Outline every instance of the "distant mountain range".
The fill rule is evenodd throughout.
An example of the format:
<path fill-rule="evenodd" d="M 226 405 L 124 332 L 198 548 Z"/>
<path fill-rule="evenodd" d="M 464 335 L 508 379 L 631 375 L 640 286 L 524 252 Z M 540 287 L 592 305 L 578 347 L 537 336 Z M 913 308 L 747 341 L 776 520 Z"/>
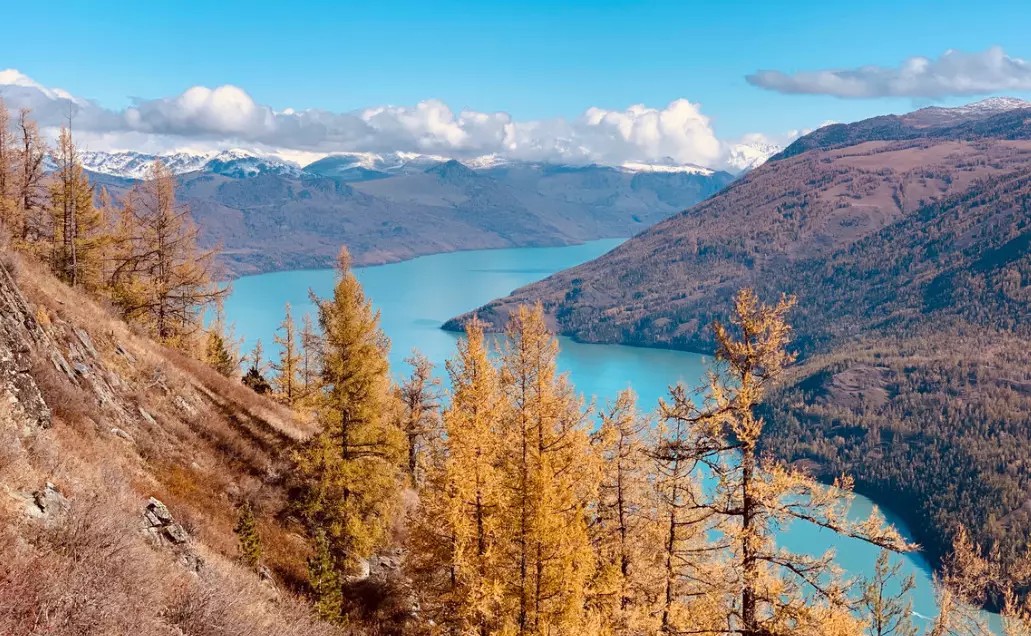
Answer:
<path fill-rule="evenodd" d="M 801 362 L 767 404 L 768 451 L 830 479 L 844 472 L 856 477 L 859 487 L 904 516 L 933 558 L 946 552 L 958 522 L 965 524 L 982 547 L 995 546 L 1008 564 L 1024 549 L 1031 525 L 1031 361 L 1026 344 L 1031 340 L 1031 102 L 999 98 L 955 109 L 933 108 L 824 127 L 802 138 L 713 197 L 650 228 L 599 259 L 559 273 L 476 310 L 476 315 L 499 328 L 518 304 L 541 301 L 555 329 L 582 341 L 657 346 L 711 352 L 711 322 L 727 316 L 734 291 L 750 285 L 769 301 L 786 292 L 799 298 L 792 319 Z M 448 324 L 457 329 L 468 315 Z"/>
<path fill-rule="evenodd" d="M 80 159 L 85 169 L 103 175 L 137 180 L 145 178 L 153 161 L 160 160 L 176 175 L 194 172 L 208 172 L 241 178 L 253 177 L 265 173 L 281 174 L 300 178 L 306 175 L 334 177 L 347 181 L 363 181 L 392 176 L 417 173 L 455 159 L 443 156 L 405 152 L 371 153 L 364 152 L 334 153 L 304 166 L 275 156 L 242 149 L 233 149 L 217 152 L 179 152 L 163 154 L 151 154 L 133 151 L 104 152 L 100 151 L 82 151 Z M 768 143 L 743 143 L 732 147 L 730 163 L 735 175 L 754 168 L 783 149 Z M 711 175 L 719 171 L 697 165 L 677 163 L 671 158 L 656 162 L 627 162 L 611 168 L 629 173 L 652 172 Z M 543 162 L 517 162 L 491 154 L 459 161 L 472 170 L 488 170 L 519 165 L 562 166 Z"/>
<path fill-rule="evenodd" d="M 375 264 L 427 254 L 465 249 L 571 244 L 599 238 L 630 236 L 720 190 L 735 178 L 729 173 L 670 162 L 629 164 L 622 166 L 571 166 L 498 160 L 489 156 L 465 163 L 443 157 L 405 153 L 353 153 L 332 155 L 303 167 L 286 161 L 241 150 L 207 154 L 180 153 L 161 157 L 139 153 L 83 153 L 82 161 L 97 183 L 119 192 L 145 176 L 151 163 L 160 158 L 179 176 L 181 198 L 189 205 L 200 228 L 202 243 L 222 246 L 222 258 L 229 274 L 330 266 L 341 245 L 348 246 L 357 264 Z"/>

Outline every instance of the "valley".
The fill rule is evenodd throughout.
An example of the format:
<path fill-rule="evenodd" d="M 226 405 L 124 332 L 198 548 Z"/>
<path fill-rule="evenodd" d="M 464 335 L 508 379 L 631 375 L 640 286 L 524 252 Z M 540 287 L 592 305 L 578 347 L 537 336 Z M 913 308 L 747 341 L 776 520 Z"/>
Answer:
<path fill-rule="evenodd" d="M 183 1 L 175 3 L 9 3 L 0 64 L 0 636 L 1031 636 L 1031 43 L 1031 4 L 874 0 L 796 5 L 758 2 L 276 3 Z"/>

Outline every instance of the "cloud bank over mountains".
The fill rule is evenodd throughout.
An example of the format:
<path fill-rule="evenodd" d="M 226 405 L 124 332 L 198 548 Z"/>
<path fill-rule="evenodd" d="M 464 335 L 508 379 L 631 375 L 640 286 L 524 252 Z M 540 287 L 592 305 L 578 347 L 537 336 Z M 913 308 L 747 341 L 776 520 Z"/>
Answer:
<path fill-rule="evenodd" d="M 12 110 L 27 106 L 44 127 L 54 128 L 67 122 L 70 114 L 76 135 L 92 150 L 137 150 L 156 152 L 187 148 L 207 150 L 246 145 L 304 162 L 332 152 L 385 152 L 400 151 L 449 156 L 461 159 L 493 155 L 518 160 L 619 165 L 628 162 L 669 161 L 719 168 L 728 167 L 736 141 L 719 140 L 699 104 L 680 98 L 659 109 L 638 104 L 621 111 L 591 107 L 578 117 L 518 121 L 506 112 L 454 111 L 441 100 L 428 99 L 411 106 L 378 106 L 340 114 L 318 109 L 278 110 L 256 102 L 243 88 L 230 85 L 215 87 L 194 86 L 175 96 L 136 100 L 124 110 L 113 110 L 36 81 L 11 68 L 0 72 L 0 95 Z M 785 143 L 786 138 L 772 140 L 758 134 L 764 142 Z"/>
<path fill-rule="evenodd" d="M 746 77 L 747 81 L 754 86 L 786 94 L 828 95 L 843 98 L 856 99 L 890 97 L 937 99 L 954 96 L 981 95 L 999 92 L 1031 90 L 1031 62 L 1007 55 L 1001 47 L 992 47 L 983 51 L 970 53 L 954 50 L 948 50 L 935 59 L 917 56 L 908 58 L 896 67 L 866 66 L 849 69 L 834 69 L 788 73 L 775 70 L 761 70 Z"/>

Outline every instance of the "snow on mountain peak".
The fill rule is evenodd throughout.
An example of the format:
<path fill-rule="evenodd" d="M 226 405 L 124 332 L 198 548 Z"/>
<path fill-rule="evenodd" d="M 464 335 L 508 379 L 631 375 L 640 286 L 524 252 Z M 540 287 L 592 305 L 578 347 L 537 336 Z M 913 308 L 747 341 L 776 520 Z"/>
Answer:
<path fill-rule="evenodd" d="M 984 113 L 992 113 L 1025 108 L 1031 108 L 1031 102 L 1026 101 L 1018 98 L 1008 97 L 991 97 L 963 106 L 956 107 L 955 110 Z"/>
<path fill-rule="evenodd" d="M 179 152 L 159 155 L 130 151 L 107 152 L 91 151 L 80 152 L 80 160 L 84 168 L 93 172 L 113 176 L 134 179 L 145 179 L 155 161 L 160 159 L 174 175 L 200 170 L 212 157 L 214 153 L 199 153 Z"/>
<path fill-rule="evenodd" d="M 732 170 L 739 173 L 751 170 L 765 163 L 769 158 L 783 150 L 780 145 L 760 140 L 755 140 L 731 145 L 728 149 L 726 163 Z"/>
<path fill-rule="evenodd" d="M 95 173 L 138 180 L 146 178 L 154 162 L 160 160 L 175 175 L 204 170 L 238 178 L 249 178 L 265 172 L 299 177 L 304 172 L 298 165 L 275 157 L 259 155 L 249 150 L 231 149 L 217 152 L 175 152 L 157 155 L 133 151 L 99 152 L 83 151 L 80 155 L 80 160 L 84 168 Z"/>
<path fill-rule="evenodd" d="M 1012 110 L 1031 108 L 1031 102 L 1011 97 L 992 97 L 968 104 L 954 107 L 930 106 L 902 115 L 902 121 L 917 127 L 936 127 L 953 125 L 967 121 L 981 119 Z"/>
<path fill-rule="evenodd" d="M 660 162 L 625 162 L 619 166 L 623 171 L 630 172 L 646 172 L 675 173 L 694 174 L 706 176 L 714 174 L 714 170 L 691 164 L 678 164 L 670 159 Z"/>

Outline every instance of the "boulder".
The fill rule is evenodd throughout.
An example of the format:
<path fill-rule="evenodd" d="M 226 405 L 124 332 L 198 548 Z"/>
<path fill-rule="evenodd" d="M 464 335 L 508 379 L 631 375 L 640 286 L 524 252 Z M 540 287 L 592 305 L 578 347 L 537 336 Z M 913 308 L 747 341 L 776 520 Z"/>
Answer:
<path fill-rule="evenodd" d="M 39 512 L 38 516 L 45 517 L 51 517 L 65 513 L 69 507 L 68 499 L 64 497 L 53 483 L 47 482 L 41 490 L 32 493 L 32 499 L 33 503 Z"/>

